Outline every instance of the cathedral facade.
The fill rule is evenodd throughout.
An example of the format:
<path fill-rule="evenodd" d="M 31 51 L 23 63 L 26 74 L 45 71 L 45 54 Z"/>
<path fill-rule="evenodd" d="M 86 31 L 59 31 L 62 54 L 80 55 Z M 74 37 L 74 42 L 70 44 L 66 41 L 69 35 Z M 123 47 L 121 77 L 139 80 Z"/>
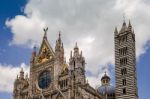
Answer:
<path fill-rule="evenodd" d="M 55 49 L 52 48 L 47 39 L 47 30 L 49 29 L 44 29 L 45 34 L 44 34 L 42 43 L 40 48 L 37 52 L 36 47 L 34 47 L 30 61 L 30 74 L 28 78 L 28 75 L 24 76 L 24 72 L 22 67 L 20 74 L 16 79 L 14 83 L 13 98 L 14 99 L 138 99 L 137 88 L 136 81 L 137 81 L 136 77 L 135 46 L 135 36 L 132 27 L 130 23 L 127 27 L 125 21 L 119 33 L 116 28 L 114 33 L 115 35 L 115 65 L 116 87 L 112 86 L 110 83 L 110 77 L 105 73 L 103 77 L 101 79 L 101 83 L 102 85 L 96 88 L 91 87 L 87 81 L 86 82 L 85 69 L 85 59 L 77 44 L 75 46 L 72 53 L 72 51 L 71 51 L 69 60 L 69 64 L 67 64 L 65 59 L 63 43 L 61 39 L 61 35 L 59 32 L 59 36 L 56 42 Z"/>

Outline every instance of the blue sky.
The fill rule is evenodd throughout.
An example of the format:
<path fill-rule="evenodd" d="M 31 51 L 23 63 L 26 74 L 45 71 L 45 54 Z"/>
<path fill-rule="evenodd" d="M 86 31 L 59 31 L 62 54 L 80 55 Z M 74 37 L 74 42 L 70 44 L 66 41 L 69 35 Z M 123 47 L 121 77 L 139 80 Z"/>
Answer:
<path fill-rule="evenodd" d="M 94 86 L 98 84 L 100 80 L 96 81 L 103 75 L 104 71 L 108 71 L 112 78 L 112 82 L 114 85 L 114 69 L 113 62 L 114 64 L 113 51 L 113 35 L 114 27 L 117 26 L 119 31 L 122 21 L 122 15 L 125 11 L 127 18 L 126 20 L 131 19 L 131 21 L 135 30 L 136 39 L 137 43 L 136 47 L 137 51 L 137 71 L 138 87 L 139 99 L 149 99 L 150 90 L 149 92 L 150 84 L 150 71 L 150 60 L 149 62 L 150 54 L 150 46 L 149 41 L 150 34 L 146 31 L 150 31 L 148 27 L 150 20 L 147 13 L 145 9 L 149 8 L 150 4 L 147 0 L 133 0 L 132 5 L 127 5 L 130 3 L 125 1 L 118 6 L 121 0 L 116 0 L 113 2 L 107 2 L 104 0 L 100 0 L 100 2 L 93 1 L 87 0 L 90 2 L 81 2 L 65 1 L 64 3 L 58 0 L 54 2 L 50 0 L 39 0 L 35 1 L 31 0 L 25 1 L 27 0 L 2 0 L 0 4 L 0 68 L 0 75 L 1 79 L 0 86 L 0 97 L 3 99 L 12 99 L 12 91 L 13 81 L 7 80 L 12 77 L 11 80 L 15 79 L 17 71 L 19 74 L 19 68 L 23 65 L 28 71 L 28 67 L 31 55 L 33 44 L 38 46 L 41 42 L 43 34 L 42 29 L 43 27 L 48 26 L 49 30 L 48 38 L 53 48 L 54 48 L 56 38 L 59 30 L 61 30 L 65 48 L 65 54 L 68 60 L 70 50 L 72 50 L 76 41 L 78 42 L 78 44 L 83 51 L 83 55 L 86 57 L 88 66 L 86 67 L 87 73 L 87 77 L 91 85 Z M 7 69 L 8 70 L 12 71 L 12 76 L 8 76 L 11 75 L 7 73 Z M 106 9 L 113 10 L 108 13 Z M 5 81 L 11 81 L 6 83 L 4 85 Z M 113 9 L 110 9 L 112 5 Z M 138 7 L 135 10 L 134 7 Z M 85 0 L 78 0 L 83 1 Z M 117 16 L 114 15 L 117 14 Z"/>
<path fill-rule="evenodd" d="M 0 21 L 0 64 L 11 64 L 15 66 L 21 65 L 19 64 L 22 62 L 30 63 L 27 61 L 29 61 L 31 50 L 26 48 L 23 48 L 15 46 L 9 46 L 9 43 L 12 39 L 13 34 L 11 33 L 10 29 L 6 27 L 5 23 L 6 19 L 10 18 L 15 17 L 16 14 L 24 14 L 21 11 L 21 7 L 24 7 L 25 3 L 26 5 L 26 0 L 14 0 L 16 1 L 8 0 L 2 0 L 0 4 L 0 14 L 1 12 Z M 6 92 L 1 91 L 0 93 L 0 97 L 3 99 L 12 99 L 12 92 Z M 1 80 L 3 80 L 2 78 Z"/>
<path fill-rule="evenodd" d="M 25 0 L 15 0 L 15 2 L 13 1 L 7 0 L 3 0 L 3 1 L 0 5 L 0 13 L 1 11 L 0 22 L 1 22 L 0 27 L 1 34 L 0 39 L 1 40 L 0 43 L 0 55 L 1 53 L 0 57 L 1 63 L 6 64 L 4 63 L 9 64 L 19 65 L 21 61 L 26 61 L 24 62 L 30 61 L 26 58 L 29 57 L 29 56 L 30 55 L 26 56 L 27 54 L 21 52 L 25 52 L 29 53 L 29 49 L 27 49 L 15 46 L 9 46 L 9 43 L 12 39 L 13 34 L 11 33 L 10 29 L 6 27 L 5 22 L 7 19 L 15 17 L 16 14 L 24 14 L 21 12 L 21 8 L 24 7 L 24 6 L 26 2 Z M 17 62 L 15 58 L 14 57 L 15 55 L 18 60 Z"/>

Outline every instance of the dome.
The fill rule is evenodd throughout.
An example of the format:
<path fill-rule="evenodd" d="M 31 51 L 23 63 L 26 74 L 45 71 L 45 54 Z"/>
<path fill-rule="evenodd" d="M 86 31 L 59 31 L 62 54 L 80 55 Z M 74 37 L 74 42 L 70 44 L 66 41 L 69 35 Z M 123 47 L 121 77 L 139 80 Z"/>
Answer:
<path fill-rule="evenodd" d="M 101 83 L 102 85 L 98 87 L 97 86 L 97 91 L 100 95 L 104 95 L 107 94 L 111 96 L 113 94 L 115 94 L 115 87 L 111 85 L 110 84 L 110 79 L 111 81 L 110 77 L 106 74 L 106 71 L 104 75 L 103 75 L 101 79 Z"/>
<path fill-rule="evenodd" d="M 106 79 L 110 80 L 110 77 L 106 75 L 106 72 L 105 74 L 101 79 L 101 80 Z"/>
<path fill-rule="evenodd" d="M 107 94 L 114 94 L 115 92 L 115 87 L 110 85 L 103 85 L 97 88 L 98 93 L 102 95 Z"/>

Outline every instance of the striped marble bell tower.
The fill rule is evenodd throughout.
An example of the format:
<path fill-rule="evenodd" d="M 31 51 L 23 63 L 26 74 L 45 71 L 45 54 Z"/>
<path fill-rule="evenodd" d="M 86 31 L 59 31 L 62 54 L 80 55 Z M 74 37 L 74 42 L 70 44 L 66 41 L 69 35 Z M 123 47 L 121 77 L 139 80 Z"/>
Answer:
<path fill-rule="evenodd" d="M 125 20 L 120 31 L 118 32 L 117 28 L 115 28 L 114 36 L 115 44 L 115 68 L 116 86 L 116 99 L 138 99 L 137 83 L 136 70 L 136 62 L 135 45 L 135 35 L 131 24 L 129 20 L 129 23 L 127 27 Z"/>

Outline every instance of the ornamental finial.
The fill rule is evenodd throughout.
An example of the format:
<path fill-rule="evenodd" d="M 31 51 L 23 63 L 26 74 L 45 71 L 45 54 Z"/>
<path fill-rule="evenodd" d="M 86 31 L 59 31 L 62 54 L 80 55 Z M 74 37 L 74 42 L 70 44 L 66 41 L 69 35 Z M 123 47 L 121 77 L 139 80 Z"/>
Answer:
<path fill-rule="evenodd" d="M 47 28 L 43 28 L 44 33 L 44 37 L 47 37 L 48 26 Z"/>

